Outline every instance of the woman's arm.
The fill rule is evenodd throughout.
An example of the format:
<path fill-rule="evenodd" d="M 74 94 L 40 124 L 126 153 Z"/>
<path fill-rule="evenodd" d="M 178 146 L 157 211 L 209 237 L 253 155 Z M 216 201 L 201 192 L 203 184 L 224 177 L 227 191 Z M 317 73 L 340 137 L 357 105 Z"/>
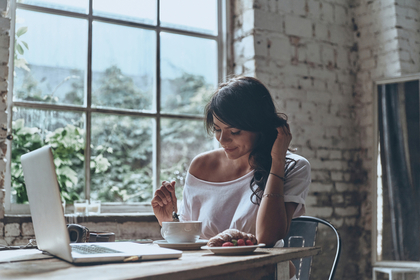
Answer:
<path fill-rule="evenodd" d="M 272 163 L 265 189 L 260 205 L 257 216 L 256 227 L 256 233 L 258 241 L 265 244 L 271 248 L 277 241 L 286 237 L 291 223 L 291 220 L 298 204 L 293 202 L 284 203 L 284 176 L 287 150 L 292 138 L 288 125 L 278 128 L 278 135 L 271 152 L 272 159 Z"/>
<path fill-rule="evenodd" d="M 268 178 L 264 193 L 265 194 L 273 194 L 269 196 L 263 196 L 260 205 L 257 216 L 256 234 L 259 242 L 267 244 L 267 246 L 272 247 L 278 240 L 283 239 L 287 236 L 293 215 L 298 205 L 297 203 L 291 202 L 284 202 L 284 181 L 271 173 Z M 285 164 L 281 164 L 282 168 L 271 168 L 271 172 L 284 178 L 284 168 Z"/>

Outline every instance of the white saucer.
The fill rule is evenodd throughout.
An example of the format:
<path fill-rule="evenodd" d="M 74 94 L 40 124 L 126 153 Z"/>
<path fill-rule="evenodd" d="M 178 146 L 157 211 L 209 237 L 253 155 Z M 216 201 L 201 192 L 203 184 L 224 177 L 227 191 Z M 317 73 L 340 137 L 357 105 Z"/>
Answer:
<path fill-rule="evenodd" d="M 152 243 L 157 244 L 161 247 L 174 249 L 183 250 L 200 250 L 200 248 L 208 243 L 208 240 L 200 239 L 197 242 L 193 243 L 169 243 L 165 240 L 157 240 Z"/>
<path fill-rule="evenodd" d="M 218 247 L 214 247 L 204 246 L 200 248 L 203 249 L 207 249 L 214 253 L 214 254 L 223 255 L 234 255 L 249 254 L 256 250 L 257 248 L 267 246 L 263 243 L 261 243 L 256 245 L 238 246 Z"/>

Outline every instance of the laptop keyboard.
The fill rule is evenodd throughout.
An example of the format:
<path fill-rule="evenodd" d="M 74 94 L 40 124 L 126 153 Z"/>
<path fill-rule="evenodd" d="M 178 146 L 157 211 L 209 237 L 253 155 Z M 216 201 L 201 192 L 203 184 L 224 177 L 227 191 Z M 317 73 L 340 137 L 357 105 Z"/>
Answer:
<path fill-rule="evenodd" d="M 94 254 L 113 253 L 123 253 L 120 251 L 116 250 L 105 247 L 94 245 L 87 245 L 89 246 L 83 245 L 72 245 L 71 247 L 73 252 L 76 252 L 82 254 Z"/>

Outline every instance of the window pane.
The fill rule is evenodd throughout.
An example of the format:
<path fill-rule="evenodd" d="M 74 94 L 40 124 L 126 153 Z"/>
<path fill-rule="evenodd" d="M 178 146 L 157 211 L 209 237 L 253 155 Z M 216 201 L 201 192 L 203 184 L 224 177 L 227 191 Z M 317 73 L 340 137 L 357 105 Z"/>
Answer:
<path fill-rule="evenodd" d="M 136 0 L 119 0 L 117 6 L 114 0 L 94 0 L 93 5 L 93 13 L 94 15 L 122 20 L 156 25 L 157 19 L 157 4 L 156 0 L 144 0 L 140 1 Z"/>
<path fill-rule="evenodd" d="M 92 79 L 92 105 L 95 107 L 108 107 L 126 109 L 140 109 L 151 110 L 155 93 L 155 84 L 156 38 L 155 31 L 152 31 L 98 22 L 94 22 L 93 27 Z"/>
<path fill-rule="evenodd" d="M 83 13 L 87 14 L 89 9 L 89 0 L 21 0 L 16 2 L 20 3 L 34 5 L 44 7 L 69 11 L 80 13 Z"/>
<path fill-rule="evenodd" d="M 68 202 L 84 197 L 84 151 L 85 145 L 84 114 L 82 113 L 43 110 L 13 107 L 13 121 L 12 126 L 13 132 L 11 169 L 12 183 L 12 203 L 23 203 L 27 202 L 26 190 L 24 188 L 24 183 L 23 174 L 20 161 L 20 156 L 48 144 L 52 147 L 54 155 L 54 160 L 57 174 L 62 196 Z"/>
<path fill-rule="evenodd" d="M 166 33 L 161 33 L 161 108 L 163 112 L 172 113 L 195 114 L 203 114 L 204 105 L 210 97 L 217 84 L 217 46 L 216 41 L 212 40 L 172 34 Z"/>
<path fill-rule="evenodd" d="M 15 54 L 14 101 L 35 101 L 49 103 L 57 103 L 79 105 L 83 105 L 84 101 L 86 69 L 87 45 L 87 21 L 83 20 L 17 9 L 16 15 L 16 35 Z"/>
<path fill-rule="evenodd" d="M 160 180 L 172 181 L 176 181 L 176 191 L 178 200 L 182 198 L 182 191 L 184 186 L 186 174 L 188 170 L 191 160 L 200 153 L 214 149 L 213 137 L 208 136 L 204 127 L 204 121 L 169 119 L 163 118 L 165 119 L 161 119 L 161 167 Z"/>
<path fill-rule="evenodd" d="M 154 120 L 150 118 L 141 118 L 100 114 L 92 114 L 92 135 L 91 190 L 91 197 L 98 200 L 109 202 L 133 202 L 150 201 L 152 197 L 153 185 L 153 173 L 152 160 L 153 154 L 152 133 L 154 125 Z"/>
<path fill-rule="evenodd" d="M 201 1 L 193 0 L 161 0 L 160 14 L 161 18 L 161 24 L 162 26 L 210 34 L 217 35 L 217 0 L 199 0 Z"/>

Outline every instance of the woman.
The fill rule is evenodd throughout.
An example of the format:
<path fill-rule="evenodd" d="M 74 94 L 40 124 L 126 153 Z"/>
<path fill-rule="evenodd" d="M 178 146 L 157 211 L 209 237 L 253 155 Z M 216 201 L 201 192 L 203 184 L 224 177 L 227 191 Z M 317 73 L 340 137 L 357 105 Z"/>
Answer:
<path fill-rule="evenodd" d="M 285 115 L 278 114 L 269 91 L 259 80 L 251 77 L 235 77 L 220 86 L 206 106 L 206 130 L 213 132 L 222 148 L 198 155 L 191 163 L 184 188 L 182 209 L 180 209 L 180 220 L 202 220 L 203 227 L 202 238 L 208 239 L 229 228 L 235 228 L 244 232 L 255 234 L 259 243 L 264 243 L 268 246 L 283 246 L 282 239 L 286 237 L 293 217 L 301 216 L 305 211 L 304 204 L 310 182 L 310 166 L 307 159 L 287 151 L 292 138 Z M 156 192 L 152 202 L 154 212 L 160 224 L 164 221 L 172 221 L 172 212 L 177 211 L 175 191 L 175 182 L 164 182 Z M 291 275 L 294 275 L 294 267 L 291 267 Z"/>

